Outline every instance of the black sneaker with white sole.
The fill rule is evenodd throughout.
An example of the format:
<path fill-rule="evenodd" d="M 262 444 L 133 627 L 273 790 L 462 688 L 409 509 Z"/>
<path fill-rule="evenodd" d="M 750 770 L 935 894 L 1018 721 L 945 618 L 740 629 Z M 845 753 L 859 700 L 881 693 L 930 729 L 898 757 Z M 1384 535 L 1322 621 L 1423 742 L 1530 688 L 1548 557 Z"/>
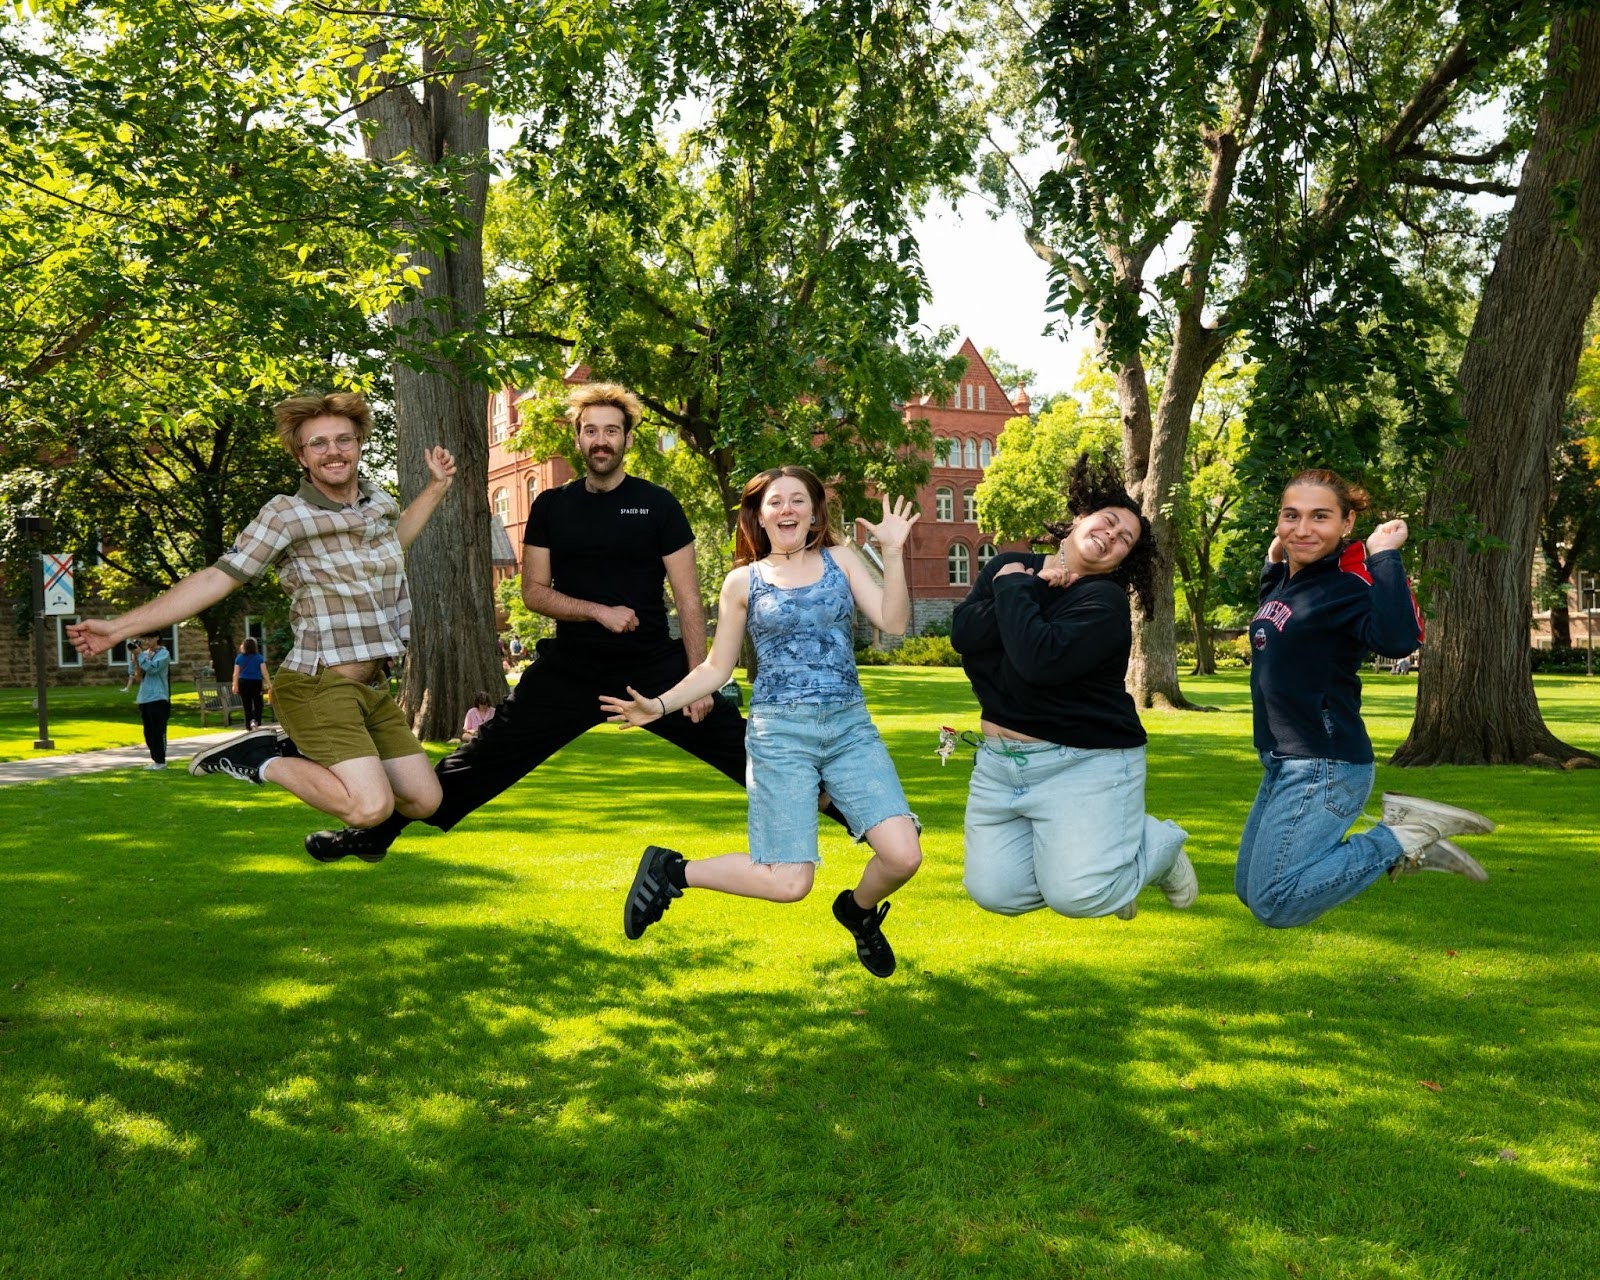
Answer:
<path fill-rule="evenodd" d="M 354 856 L 367 863 L 377 863 L 384 859 L 393 838 L 378 828 L 344 828 L 338 831 L 324 830 L 309 834 L 303 839 L 306 852 L 317 861 L 327 863 L 337 861 L 348 856 Z"/>
<path fill-rule="evenodd" d="M 190 759 L 187 772 L 193 776 L 220 773 L 257 785 L 262 785 L 264 781 L 260 771 L 267 762 L 278 758 L 277 735 L 275 730 L 268 729 L 245 733 L 199 752 Z"/>
<path fill-rule="evenodd" d="M 854 900 L 853 892 L 847 889 L 841 892 L 833 903 L 833 913 L 837 921 L 851 933 L 855 940 L 858 957 L 865 968 L 877 977 L 886 978 L 895 972 L 896 961 L 892 948 L 880 929 L 890 905 L 886 900 L 872 909 L 863 909 Z"/>

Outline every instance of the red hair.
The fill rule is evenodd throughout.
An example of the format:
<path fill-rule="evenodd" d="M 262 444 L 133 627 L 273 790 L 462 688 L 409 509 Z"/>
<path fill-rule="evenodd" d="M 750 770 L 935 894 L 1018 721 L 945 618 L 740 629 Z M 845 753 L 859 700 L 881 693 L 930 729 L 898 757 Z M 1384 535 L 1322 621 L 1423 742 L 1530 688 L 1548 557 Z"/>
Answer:
<path fill-rule="evenodd" d="M 803 466 L 788 465 L 760 471 L 747 482 L 742 492 L 735 535 L 735 566 L 741 566 L 762 559 L 771 552 L 771 543 L 757 516 L 767 490 L 778 478 L 798 479 L 805 485 L 813 506 L 814 522 L 806 543 L 806 550 L 836 545 L 840 540 L 831 525 L 824 486 L 815 474 Z"/>

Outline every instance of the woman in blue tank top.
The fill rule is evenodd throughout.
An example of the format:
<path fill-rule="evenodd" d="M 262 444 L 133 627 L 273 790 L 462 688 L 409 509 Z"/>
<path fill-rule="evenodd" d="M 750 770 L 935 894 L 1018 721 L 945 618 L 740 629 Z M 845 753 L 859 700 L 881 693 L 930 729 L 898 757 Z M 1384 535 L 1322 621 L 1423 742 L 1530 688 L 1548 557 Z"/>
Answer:
<path fill-rule="evenodd" d="M 853 936 L 861 963 L 877 976 L 888 977 L 896 967 L 893 952 L 881 929 L 890 894 L 914 874 L 921 862 L 919 828 L 880 736 L 869 718 L 854 661 L 852 626 L 856 607 L 884 632 L 902 633 L 910 620 L 903 551 L 916 517 L 906 501 L 884 499 L 881 523 L 862 522 L 879 543 L 885 568 L 880 586 L 854 548 L 841 542 L 829 523 L 822 483 L 805 467 L 787 466 L 760 472 L 744 486 L 736 536 L 736 567 L 724 581 L 715 641 L 707 660 L 660 697 L 600 698 L 612 721 L 643 726 L 722 687 L 732 675 L 747 629 L 759 658 L 746 731 L 750 851 L 692 861 L 659 846 L 647 847 L 625 904 L 625 933 L 635 939 L 689 886 L 781 902 L 799 901 L 811 891 L 818 862 L 817 813 L 819 792 L 825 790 L 842 812 L 853 835 L 874 851 L 855 890 L 843 890 L 833 902 L 833 915 Z"/>

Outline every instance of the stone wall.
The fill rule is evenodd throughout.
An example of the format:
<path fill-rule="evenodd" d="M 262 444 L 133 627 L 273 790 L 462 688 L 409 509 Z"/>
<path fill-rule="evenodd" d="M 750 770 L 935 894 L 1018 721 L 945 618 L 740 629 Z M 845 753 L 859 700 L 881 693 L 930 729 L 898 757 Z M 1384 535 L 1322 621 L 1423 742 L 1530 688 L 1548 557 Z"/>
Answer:
<path fill-rule="evenodd" d="M 109 661 L 107 656 L 82 660 L 81 665 L 59 665 L 56 618 L 45 618 L 45 654 L 48 687 L 65 688 L 93 685 L 122 685 L 127 678 L 124 661 Z M 33 687 L 36 682 L 33 635 L 18 635 L 16 600 L 7 600 L 0 612 L 0 687 Z M 190 680 L 198 666 L 209 661 L 205 632 L 197 623 L 180 626 L 175 664 L 176 679 Z M 84 616 L 108 616 L 116 611 L 90 600 L 85 603 Z"/>

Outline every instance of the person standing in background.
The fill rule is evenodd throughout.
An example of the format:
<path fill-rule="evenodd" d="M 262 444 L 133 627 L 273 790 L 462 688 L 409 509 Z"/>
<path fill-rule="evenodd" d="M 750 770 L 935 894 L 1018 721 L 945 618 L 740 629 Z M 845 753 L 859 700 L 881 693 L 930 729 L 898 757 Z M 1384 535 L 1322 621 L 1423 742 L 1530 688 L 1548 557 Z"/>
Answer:
<path fill-rule="evenodd" d="M 264 708 L 264 696 L 271 693 L 271 684 L 265 666 L 265 660 L 254 637 L 247 636 L 241 646 L 241 651 L 235 659 L 232 686 L 233 693 L 241 703 L 247 731 L 261 728 Z"/>
<path fill-rule="evenodd" d="M 167 727 L 170 717 L 170 655 L 158 633 L 142 637 L 136 659 L 141 675 L 136 700 L 142 719 L 144 739 L 152 762 L 144 767 L 148 770 L 162 770 L 166 768 Z"/>

